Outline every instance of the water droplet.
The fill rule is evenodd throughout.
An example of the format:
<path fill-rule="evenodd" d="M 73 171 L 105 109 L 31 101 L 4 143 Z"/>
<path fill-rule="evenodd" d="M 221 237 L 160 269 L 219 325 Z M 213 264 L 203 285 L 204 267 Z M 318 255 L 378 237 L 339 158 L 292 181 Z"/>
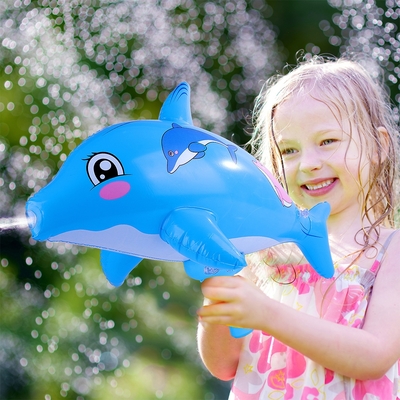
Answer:
<path fill-rule="evenodd" d="M 170 296 L 169 292 L 164 292 L 163 295 L 162 295 L 165 300 L 169 300 Z"/>
<path fill-rule="evenodd" d="M 126 368 L 128 368 L 130 365 L 130 361 L 128 359 L 124 359 L 122 363 L 122 365 Z"/>
<path fill-rule="evenodd" d="M 168 349 L 164 349 L 163 351 L 162 349 L 161 355 L 163 359 L 168 360 L 170 359 L 172 354 L 170 350 Z"/>
<path fill-rule="evenodd" d="M 137 335 L 135 338 L 136 342 L 138 343 L 142 343 L 143 341 L 143 337 L 141 335 Z"/>
<path fill-rule="evenodd" d="M 64 292 L 68 292 L 70 289 L 70 285 L 68 283 L 64 282 L 61 286 L 61 288 Z"/>
<path fill-rule="evenodd" d="M 82 373 L 82 369 L 81 366 L 77 365 L 79 366 L 75 366 L 74 368 L 74 372 L 78 375 L 80 375 Z"/>
<path fill-rule="evenodd" d="M 105 352 L 101 354 L 99 367 L 100 369 L 100 364 L 102 364 L 102 369 L 109 371 L 116 369 L 118 365 L 118 359 L 113 353 L 109 352 Z"/>
<path fill-rule="evenodd" d="M 83 395 L 87 395 L 90 391 L 91 390 L 91 386 L 90 381 L 86 378 L 82 377 L 78 377 L 73 381 L 72 386 L 74 390 L 78 393 Z M 79 374 L 82 372 L 80 367 L 78 372 L 74 371 Z M 78 367 L 74 368 L 77 369 L 77 368 Z"/>
<path fill-rule="evenodd" d="M 26 367 L 28 364 L 28 360 L 25 358 L 21 358 L 20 360 L 20 364 L 24 367 Z"/>

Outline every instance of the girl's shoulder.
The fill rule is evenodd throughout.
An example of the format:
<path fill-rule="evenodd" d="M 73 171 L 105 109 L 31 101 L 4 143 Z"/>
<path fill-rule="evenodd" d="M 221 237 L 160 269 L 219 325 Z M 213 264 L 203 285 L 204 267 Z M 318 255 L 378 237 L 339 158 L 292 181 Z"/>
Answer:
<path fill-rule="evenodd" d="M 400 259 L 399 255 L 400 243 L 400 230 L 388 230 L 381 238 L 383 253 L 380 263 L 380 268 L 376 273 L 376 279 L 374 283 L 372 295 L 368 311 L 369 318 L 366 321 L 365 327 L 372 331 L 380 331 L 382 335 L 387 337 L 382 342 L 387 342 L 393 340 L 393 349 L 400 355 L 400 351 L 398 345 L 400 338 L 400 310 L 399 306 L 400 302 Z"/>

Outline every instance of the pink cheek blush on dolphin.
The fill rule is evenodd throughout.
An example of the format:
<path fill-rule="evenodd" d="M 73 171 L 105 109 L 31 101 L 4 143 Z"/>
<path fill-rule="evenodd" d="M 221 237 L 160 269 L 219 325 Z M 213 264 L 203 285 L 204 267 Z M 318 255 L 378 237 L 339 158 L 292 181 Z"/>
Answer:
<path fill-rule="evenodd" d="M 242 148 L 222 137 L 193 125 L 190 107 L 190 87 L 184 81 L 168 96 L 161 109 L 159 119 L 131 121 L 110 126 L 94 134 L 84 141 L 70 154 L 53 180 L 27 201 L 26 210 L 33 239 L 66 242 L 100 249 L 102 268 L 109 282 L 116 286 L 121 285 L 134 267 L 144 258 L 165 261 L 182 262 L 186 272 L 190 277 L 201 281 L 212 276 L 237 274 L 246 264 L 245 255 L 286 242 L 295 243 L 315 270 L 327 279 L 333 276 L 333 266 L 329 248 L 326 221 L 331 209 L 327 203 L 320 203 L 310 210 L 299 210 L 270 172 Z M 232 335 L 243 336 L 244 330 L 239 330 Z"/>
<path fill-rule="evenodd" d="M 130 189 L 130 185 L 129 183 L 124 181 L 119 181 L 121 182 L 112 182 L 106 185 L 100 190 L 99 194 L 102 199 L 107 200 L 115 200 L 120 198 L 124 196 L 129 193 Z"/>

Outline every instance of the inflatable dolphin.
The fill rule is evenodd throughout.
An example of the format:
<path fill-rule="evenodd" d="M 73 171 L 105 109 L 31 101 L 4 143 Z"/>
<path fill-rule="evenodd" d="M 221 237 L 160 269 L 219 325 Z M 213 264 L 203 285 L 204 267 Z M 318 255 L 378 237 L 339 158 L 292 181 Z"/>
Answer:
<path fill-rule="evenodd" d="M 247 152 L 224 138 L 194 126 L 191 118 L 189 86 L 183 82 L 169 96 L 163 105 L 158 120 L 139 120 L 113 125 L 89 137 L 71 153 L 54 179 L 27 202 L 26 211 L 33 239 L 66 242 L 102 249 L 101 261 L 104 273 L 111 284 L 120 286 L 131 271 L 143 258 L 183 262 L 188 276 L 200 280 L 217 275 L 234 275 L 246 265 L 244 255 L 284 242 L 295 242 L 318 274 L 328 278 L 333 275 L 333 267 L 327 238 L 326 222 L 330 209 L 328 203 L 322 203 L 309 210 L 299 210 L 273 176 Z"/>

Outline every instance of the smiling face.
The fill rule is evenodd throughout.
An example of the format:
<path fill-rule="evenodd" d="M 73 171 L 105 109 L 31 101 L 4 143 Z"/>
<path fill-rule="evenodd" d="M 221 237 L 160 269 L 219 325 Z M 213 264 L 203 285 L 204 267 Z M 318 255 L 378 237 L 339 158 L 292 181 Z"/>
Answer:
<path fill-rule="evenodd" d="M 323 201 L 328 201 L 331 206 L 331 215 L 346 211 L 349 216 L 362 215 L 362 200 L 364 196 L 360 195 L 362 188 L 368 186 L 369 164 L 366 154 L 366 147 L 357 130 L 347 119 L 340 116 L 338 110 L 331 109 L 311 93 L 300 95 L 294 95 L 277 107 L 274 116 L 274 133 L 283 161 L 290 196 L 300 206 L 308 209 Z"/>

